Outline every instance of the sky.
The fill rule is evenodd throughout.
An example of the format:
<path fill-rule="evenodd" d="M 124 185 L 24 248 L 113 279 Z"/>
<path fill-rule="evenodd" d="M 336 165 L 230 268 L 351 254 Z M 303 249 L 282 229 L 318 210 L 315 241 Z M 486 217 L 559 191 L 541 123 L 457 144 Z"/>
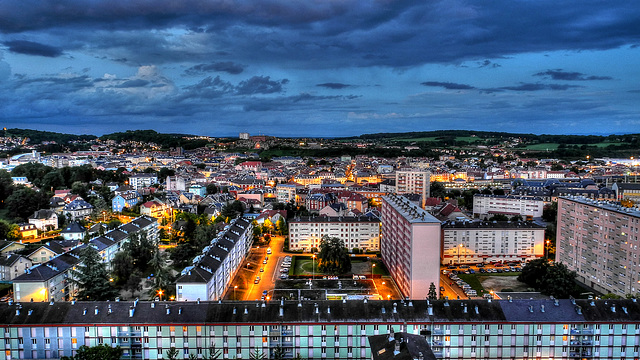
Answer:
<path fill-rule="evenodd" d="M 0 2 L 0 123 L 3 127 L 98 135 L 135 129 L 152 129 L 158 132 L 237 137 L 239 132 L 277 136 L 334 137 L 378 133 L 460 129 L 545 134 L 607 134 L 640 133 L 640 1 L 474 0 L 135 0 L 10 0 Z"/>

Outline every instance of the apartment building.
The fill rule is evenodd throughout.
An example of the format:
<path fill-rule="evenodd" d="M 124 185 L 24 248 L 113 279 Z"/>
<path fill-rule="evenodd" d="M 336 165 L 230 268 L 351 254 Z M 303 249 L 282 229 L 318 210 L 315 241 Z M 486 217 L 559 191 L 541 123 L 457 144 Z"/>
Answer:
<path fill-rule="evenodd" d="M 394 279 L 403 296 L 413 299 L 422 299 L 426 297 L 432 282 L 439 289 L 440 273 L 441 236 L 440 221 L 418 206 L 413 204 L 406 198 L 394 194 L 382 197 L 381 218 L 381 236 L 380 247 L 383 261 Z"/>
<path fill-rule="evenodd" d="M 638 237 L 640 233 L 640 211 L 636 208 L 628 208 L 622 207 L 616 202 L 598 201 L 582 197 L 561 197 L 558 201 L 558 215 L 556 245 L 556 259 L 566 264 L 569 269 L 577 272 L 577 280 L 599 292 L 619 295 L 634 294 L 640 293 L 640 250 L 638 250 Z"/>
<path fill-rule="evenodd" d="M 530 219 L 538 217 L 542 217 L 544 205 L 543 199 L 539 197 L 518 196 L 500 195 L 492 195 L 476 194 L 473 199 L 473 216 L 477 218 L 488 218 L 494 215 L 504 215 L 511 217 L 519 215 L 524 219 Z"/>
<path fill-rule="evenodd" d="M 431 176 L 428 171 L 412 170 L 406 171 L 396 171 L 396 188 L 395 192 L 398 194 L 404 194 L 408 193 L 413 194 L 421 194 L 421 205 L 424 209 L 424 202 L 430 195 L 430 180 Z"/>
<path fill-rule="evenodd" d="M 140 216 L 132 221 L 117 228 L 101 236 L 91 239 L 88 245 L 82 245 L 55 257 L 35 267 L 28 269 L 22 274 L 13 279 L 14 301 L 68 301 L 73 299 L 77 289 L 76 285 L 71 280 L 72 276 L 70 270 L 80 262 L 79 252 L 83 246 L 92 246 L 97 250 L 103 261 L 109 266 L 112 259 L 133 234 L 143 234 L 156 245 L 159 238 L 158 224 L 156 219 L 145 216 Z"/>
<path fill-rule="evenodd" d="M 459 300 L 369 301 L 365 300 L 325 301 L 217 302 L 146 302 L 138 301 L 50 303 L 46 302 L 0 303 L 0 338 L 4 344 L 0 359 L 47 359 L 73 355 L 80 346 L 121 346 L 125 359 L 161 359 L 172 346 L 179 351 L 178 358 L 210 356 L 210 346 L 220 353 L 220 359 L 248 359 L 258 351 L 272 358 L 277 348 L 283 349 L 285 358 L 293 358 L 299 354 L 302 359 L 377 359 L 371 349 L 379 335 L 387 335 L 390 341 L 399 341 L 398 334 L 408 334 L 399 347 L 420 343 L 424 359 L 632 359 L 640 356 L 640 304 L 632 300 Z"/>
<path fill-rule="evenodd" d="M 319 248 L 323 236 L 336 237 L 342 240 L 347 248 L 351 251 L 355 248 L 366 251 L 378 251 L 380 248 L 380 220 L 364 216 L 354 217 L 332 217 L 319 216 L 315 217 L 301 217 L 289 220 L 289 246 L 291 250 L 298 250 L 309 251 L 313 248 Z"/>
<path fill-rule="evenodd" d="M 141 188 L 149 187 L 155 184 L 158 184 L 158 179 L 156 174 L 148 173 L 139 173 L 133 175 L 129 177 L 129 184 L 133 189 L 138 190 L 143 189 Z"/>
<path fill-rule="evenodd" d="M 225 291 L 238 270 L 243 264 L 252 243 L 253 226 L 250 219 L 244 218 L 233 219 L 231 224 L 205 247 L 200 255 L 193 259 L 193 264 L 182 270 L 181 275 L 176 281 L 176 301 L 197 300 L 218 300 L 222 298 Z"/>
<path fill-rule="evenodd" d="M 508 221 L 454 221 L 442 223 L 442 264 L 466 264 L 487 263 L 497 261 L 527 261 L 544 256 L 545 227 L 530 222 L 518 221 L 514 222 Z"/>

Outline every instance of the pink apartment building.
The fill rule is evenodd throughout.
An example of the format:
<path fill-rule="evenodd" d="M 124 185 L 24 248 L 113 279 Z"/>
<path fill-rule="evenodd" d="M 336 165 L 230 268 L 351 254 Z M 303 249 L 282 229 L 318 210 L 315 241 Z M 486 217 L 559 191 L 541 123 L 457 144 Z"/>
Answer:
<path fill-rule="evenodd" d="M 636 208 L 627 208 L 620 206 L 618 202 L 599 201 L 581 197 L 560 197 L 558 203 L 557 246 L 556 261 L 562 262 L 577 273 L 577 280 L 601 293 L 612 293 L 621 296 L 640 293 L 640 250 L 638 250 L 638 238 L 640 231 L 640 211 Z"/>
<path fill-rule="evenodd" d="M 435 285 L 437 293 L 440 285 L 439 281 L 441 241 L 440 221 L 404 197 L 396 195 L 389 195 L 382 198 L 381 238 L 380 245 L 383 260 L 399 288 L 403 296 L 413 299 L 426 299 L 431 282 Z"/>

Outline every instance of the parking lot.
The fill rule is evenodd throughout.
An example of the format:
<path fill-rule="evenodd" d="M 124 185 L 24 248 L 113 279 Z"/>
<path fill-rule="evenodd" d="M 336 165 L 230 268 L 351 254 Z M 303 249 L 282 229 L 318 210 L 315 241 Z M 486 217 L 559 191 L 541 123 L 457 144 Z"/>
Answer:
<path fill-rule="evenodd" d="M 523 264 L 519 262 L 512 262 L 506 263 L 496 262 L 498 263 L 467 265 L 450 265 L 441 267 L 441 287 L 440 292 L 441 296 L 446 296 L 453 299 L 460 298 L 470 298 L 489 297 L 493 296 L 490 289 L 484 289 L 481 283 L 476 277 L 487 277 L 492 275 L 501 276 L 510 275 L 517 276 L 521 271 Z"/>

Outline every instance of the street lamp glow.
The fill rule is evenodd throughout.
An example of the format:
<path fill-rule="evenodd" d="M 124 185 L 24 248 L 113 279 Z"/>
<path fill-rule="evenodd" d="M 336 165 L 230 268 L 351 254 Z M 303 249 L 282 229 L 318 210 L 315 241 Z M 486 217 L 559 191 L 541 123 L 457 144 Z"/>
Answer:
<path fill-rule="evenodd" d="M 158 297 L 159 295 L 159 299 L 161 302 L 162 293 L 163 295 L 163 289 L 162 291 L 161 289 L 157 291 Z"/>

